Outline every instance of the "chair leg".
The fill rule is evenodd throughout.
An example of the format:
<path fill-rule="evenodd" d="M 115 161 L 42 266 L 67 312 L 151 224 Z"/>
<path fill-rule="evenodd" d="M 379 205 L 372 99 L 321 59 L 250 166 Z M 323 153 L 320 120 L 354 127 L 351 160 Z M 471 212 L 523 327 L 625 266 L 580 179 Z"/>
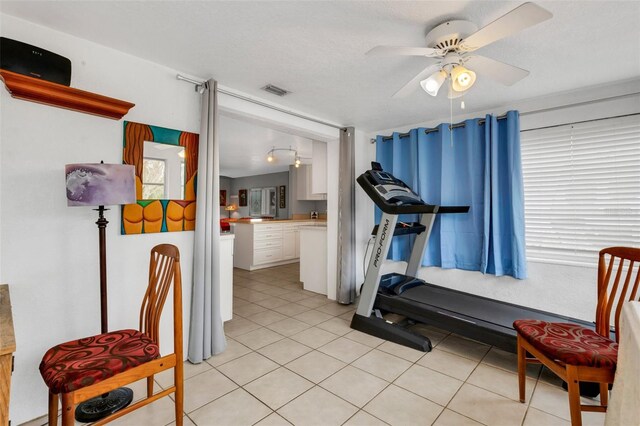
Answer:
<path fill-rule="evenodd" d="M 184 387 L 183 366 L 182 360 L 178 359 L 175 367 L 174 368 L 174 383 L 176 388 L 175 395 L 175 408 L 176 426 L 183 426 L 184 408 L 183 403 L 184 395 L 183 391 Z"/>
<path fill-rule="evenodd" d="M 580 391 L 577 370 L 576 366 L 567 365 L 567 379 L 569 402 L 571 421 L 571 426 L 581 426 L 581 410 Z"/>
<path fill-rule="evenodd" d="M 73 393 L 61 393 L 62 405 L 62 426 L 74 426 L 74 421 L 75 405 L 73 402 Z"/>
<path fill-rule="evenodd" d="M 517 349 L 518 371 L 519 397 L 520 402 L 524 403 L 525 401 L 526 372 L 526 352 L 524 348 L 521 343 L 522 338 L 518 333 L 517 340 Z"/>
<path fill-rule="evenodd" d="M 609 390 L 608 383 L 602 383 L 601 381 L 600 386 L 600 405 L 605 407 L 608 406 L 608 402 Z"/>
<path fill-rule="evenodd" d="M 150 375 L 152 376 L 147 377 L 147 397 L 151 397 L 153 395 L 154 389 L 154 375 Z"/>
<path fill-rule="evenodd" d="M 59 396 L 49 391 L 48 402 L 48 426 L 57 426 L 58 408 L 58 402 Z"/>

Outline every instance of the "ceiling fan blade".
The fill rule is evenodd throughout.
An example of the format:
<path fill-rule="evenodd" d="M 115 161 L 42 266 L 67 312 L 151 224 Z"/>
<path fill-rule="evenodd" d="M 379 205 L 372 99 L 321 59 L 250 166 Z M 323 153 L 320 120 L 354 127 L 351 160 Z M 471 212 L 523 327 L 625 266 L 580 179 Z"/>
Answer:
<path fill-rule="evenodd" d="M 427 67 L 401 88 L 393 95 L 393 98 L 402 98 L 407 96 L 411 94 L 419 88 L 420 88 L 419 82 L 425 79 L 432 74 L 440 70 L 442 65 L 438 64 L 434 64 Z"/>
<path fill-rule="evenodd" d="M 467 51 L 472 51 L 506 37 L 521 31 L 549 19 L 553 16 L 551 12 L 533 3 L 527 2 L 516 8 L 482 28 L 475 33 L 464 39 L 461 43 L 461 49 Z"/>
<path fill-rule="evenodd" d="M 382 46 L 377 46 L 369 50 L 365 55 L 370 56 L 423 56 L 432 57 L 443 56 L 441 50 L 425 47 L 414 47 L 392 46 L 380 45 Z"/>
<path fill-rule="evenodd" d="M 475 55 L 467 58 L 465 64 L 469 69 L 482 75 L 485 75 L 493 80 L 508 86 L 512 85 L 529 75 L 529 71 L 489 58 L 482 56 Z"/>

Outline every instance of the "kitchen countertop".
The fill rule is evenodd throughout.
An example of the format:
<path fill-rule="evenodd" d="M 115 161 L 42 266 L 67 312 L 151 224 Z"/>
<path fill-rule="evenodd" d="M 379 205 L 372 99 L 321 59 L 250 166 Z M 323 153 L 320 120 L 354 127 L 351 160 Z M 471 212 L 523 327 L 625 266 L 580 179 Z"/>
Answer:
<path fill-rule="evenodd" d="M 295 223 L 306 222 L 321 223 L 326 224 L 326 219 L 261 219 L 263 220 L 255 219 L 241 219 L 234 222 L 229 223 L 244 224 L 249 224 L 272 223 Z"/>

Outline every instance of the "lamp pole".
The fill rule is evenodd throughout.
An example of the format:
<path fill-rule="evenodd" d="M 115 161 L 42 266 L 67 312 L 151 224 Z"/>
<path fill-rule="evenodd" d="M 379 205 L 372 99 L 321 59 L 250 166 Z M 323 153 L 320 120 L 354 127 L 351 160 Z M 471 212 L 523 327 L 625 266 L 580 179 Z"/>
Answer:
<path fill-rule="evenodd" d="M 104 216 L 104 211 L 108 210 L 102 204 L 96 210 L 99 214 L 99 218 L 96 223 L 99 230 L 99 252 L 100 274 L 100 288 L 101 324 L 101 333 L 108 333 L 108 319 L 107 296 L 107 279 L 106 256 L 106 227 L 109 222 Z"/>

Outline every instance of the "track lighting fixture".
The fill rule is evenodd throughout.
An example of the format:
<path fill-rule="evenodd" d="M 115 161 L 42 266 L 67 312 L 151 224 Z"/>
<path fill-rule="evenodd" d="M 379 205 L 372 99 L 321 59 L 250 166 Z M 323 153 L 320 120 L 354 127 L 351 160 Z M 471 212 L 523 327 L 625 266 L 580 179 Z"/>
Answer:
<path fill-rule="evenodd" d="M 273 147 L 269 152 L 268 150 L 267 160 L 268 162 L 272 163 L 277 160 L 274 154 L 277 151 L 285 151 L 292 152 L 294 155 L 294 161 L 293 165 L 297 168 L 301 165 L 301 161 L 302 157 L 298 156 L 298 154 L 297 150 L 290 148 L 292 147 L 286 148 L 277 148 Z"/>

